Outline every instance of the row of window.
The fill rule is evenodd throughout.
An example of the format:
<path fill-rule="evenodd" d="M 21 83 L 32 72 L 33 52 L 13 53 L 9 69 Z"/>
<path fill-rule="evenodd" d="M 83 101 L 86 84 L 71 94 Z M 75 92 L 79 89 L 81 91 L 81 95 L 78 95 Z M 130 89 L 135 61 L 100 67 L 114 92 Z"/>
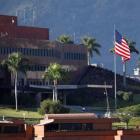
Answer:
<path fill-rule="evenodd" d="M 0 70 L 5 70 L 5 67 L 2 67 L 0 64 Z"/>
<path fill-rule="evenodd" d="M 61 124 L 60 125 L 60 130 L 63 131 L 67 130 L 68 131 L 79 131 L 77 130 L 81 131 L 82 129 L 82 123 L 63 123 Z M 47 124 L 49 125 L 45 125 L 45 131 L 54 131 L 59 130 L 59 124 Z M 93 129 L 93 123 L 84 123 L 83 126 L 83 130 L 88 131 L 92 131 Z"/>
<path fill-rule="evenodd" d="M 36 81 L 27 81 L 27 85 L 54 85 L 54 82 L 48 82 Z"/>
<path fill-rule="evenodd" d="M 44 56 L 51 57 L 55 57 L 60 59 L 61 57 L 61 52 L 56 50 L 40 49 L 25 48 L 21 48 L 7 47 L 0 47 L 0 54 L 9 54 L 15 52 L 20 52 L 24 55 L 29 56 Z M 63 59 L 74 60 L 87 60 L 87 56 L 86 54 L 78 53 L 70 53 L 64 52 L 63 57 L 65 58 Z"/>
<path fill-rule="evenodd" d="M 0 54 L 9 54 L 15 52 L 20 52 L 24 55 L 29 56 L 43 56 L 52 57 L 61 58 L 61 52 L 60 52 L 56 50 L 41 49 L 37 49 L 27 48 L 21 48 L 7 47 L 0 47 Z"/>
<path fill-rule="evenodd" d="M 43 66 L 37 65 L 39 66 L 35 65 L 31 65 L 33 71 L 45 71 L 46 68 L 48 68 L 48 66 Z"/>
<path fill-rule="evenodd" d="M 87 60 L 87 55 L 86 54 L 76 53 L 68 53 L 64 52 L 63 56 L 64 54 L 64 59 L 73 60 Z"/>

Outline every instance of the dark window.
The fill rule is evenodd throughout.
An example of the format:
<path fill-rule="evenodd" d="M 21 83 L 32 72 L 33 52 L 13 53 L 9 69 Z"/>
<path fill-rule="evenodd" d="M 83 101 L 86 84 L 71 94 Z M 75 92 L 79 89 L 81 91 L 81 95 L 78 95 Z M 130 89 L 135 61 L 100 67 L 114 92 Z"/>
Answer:
<path fill-rule="evenodd" d="M 48 50 L 46 50 L 46 56 L 48 56 Z"/>
<path fill-rule="evenodd" d="M 89 131 L 93 130 L 93 124 L 91 123 L 84 123 L 86 124 L 82 124 L 84 125 L 84 129 L 85 131 Z"/>
<path fill-rule="evenodd" d="M 17 126 L 4 126 L 4 133 L 18 133 L 18 131 L 19 127 Z"/>
<path fill-rule="evenodd" d="M 75 52 L 74 54 L 74 61 L 76 59 Z"/>
<path fill-rule="evenodd" d="M 54 51 L 52 49 L 52 57 L 54 57 Z"/>
<path fill-rule="evenodd" d="M 51 57 L 51 50 L 48 50 L 48 54 L 49 52 L 48 56 Z"/>
<path fill-rule="evenodd" d="M 82 130 L 82 124 L 80 123 L 63 123 L 65 124 L 60 124 L 60 129 L 63 130 L 69 130 L 67 131 L 76 130 Z"/>
<path fill-rule="evenodd" d="M 0 126 L 0 135 L 2 132 L 2 126 Z"/>
<path fill-rule="evenodd" d="M 50 131 L 54 131 L 59 130 L 59 124 L 48 124 L 46 125 L 45 126 L 45 132 Z"/>

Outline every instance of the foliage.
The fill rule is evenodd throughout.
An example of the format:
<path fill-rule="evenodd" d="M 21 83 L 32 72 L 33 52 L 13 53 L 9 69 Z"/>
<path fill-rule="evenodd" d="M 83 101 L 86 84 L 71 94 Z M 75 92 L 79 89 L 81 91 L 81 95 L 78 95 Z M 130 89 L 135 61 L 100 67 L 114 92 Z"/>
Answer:
<path fill-rule="evenodd" d="M 126 128 L 128 128 L 128 124 L 131 118 L 135 116 L 136 116 L 136 114 L 135 110 L 134 110 L 130 108 L 119 108 L 121 109 L 117 109 L 117 110 L 113 112 L 112 117 L 115 118 L 119 118 L 121 122 L 125 122 L 126 124 Z"/>
<path fill-rule="evenodd" d="M 49 79 L 52 83 L 53 80 L 58 80 L 68 82 L 69 78 L 68 77 L 68 71 L 67 73 L 66 69 L 62 68 L 62 66 L 56 63 L 50 63 L 50 64 L 49 68 L 46 68 L 45 73 L 43 76 L 43 80 Z"/>
<path fill-rule="evenodd" d="M 118 91 L 117 93 L 117 97 L 119 100 L 123 100 L 123 98 L 124 92 L 122 91 Z"/>
<path fill-rule="evenodd" d="M 54 101 L 54 102 L 50 99 L 46 99 L 48 100 L 43 100 L 45 101 L 41 102 L 40 108 L 38 108 L 38 112 L 40 115 L 51 114 L 68 113 L 69 113 L 70 109 L 62 105 L 62 103 L 58 100 L 59 101 Z"/>
<path fill-rule="evenodd" d="M 74 44 L 73 40 L 72 42 L 71 40 L 71 36 L 63 35 L 61 35 L 56 39 L 62 43 L 67 44 Z"/>
<path fill-rule="evenodd" d="M 128 92 L 118 91 L 117 93 L 117 97 L 119 100 L 123 100 L 128 102 L 132 102 L 133 101 L 133 97 L 134 97 L 132 92 Z"/>
<path fill-rule="evenodd" d="M 29 59 L 25 57 L 22 57 L 22 53 L 18 52 L 14 52 L 11 54 L 9 54 L 8 59 L 2 61 L 2 66 L 7 66 L 9 71 L 10 72 L 14 73 L 15 77 L 15 94 L 16 110 L 18 109 L 17 105 L 18 107 L 17 98 L 17 84 L 18 76 L 18 72 L 21 72 L 26 75 L 27 68 L 28 70 L 32 70 L 31 66 L 27 63 L 29 63 Z"/>
<path fill-rule="evenodd" d="M 132 102 L 133 100 L 133 93 L 131 92 L 125 92 L 123 96 L 123 100 L 127 101 L 128 102 Z"/>
<path fill-rule="evenodd" d="M 22 57 L 22 53 L 18 52 L 14 52 L 11 54 L 9 54 L 8 59 L 4 60 L 3 60 L 1 64 L 3 65 L 1 66 L 8 66 L 8 68 L 9 72 L 13 72 L 14 74 L 18 71 L 19 72 L 21 72 L 26 75 L 27 68 L 28 70 L 32 70 L 31 66 L 27 63 L 29 63 L 29 59 L 25 57 Z"/>
<path fill-rule="evenodd" d="M 100 56 L 101 55 L 99 50 L 97 49 L 102 47 L 101 46 L 101 45 L 97 43 L 96 42 L 96 38 L 86 37 L 88 36 L 85 36 L 81 37 L 81 38 L 83 42 L 83 44 L 88 46 L 88 56 L 92 58 L 93 58 L 93 52 L 94 52 L 98 55 Z"/>

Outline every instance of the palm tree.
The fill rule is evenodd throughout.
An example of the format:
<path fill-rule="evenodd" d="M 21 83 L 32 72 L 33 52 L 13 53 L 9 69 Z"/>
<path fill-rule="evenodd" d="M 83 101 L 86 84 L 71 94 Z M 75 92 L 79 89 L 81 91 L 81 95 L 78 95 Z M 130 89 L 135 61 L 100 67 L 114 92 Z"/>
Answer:
<path fill-rule="evenodd" d="M 15 77 L 15 98 L 16 106 L 16 110 L 18 109 L 17 98 L 17 86 L 18 76 L 18 72 L 21 72 L 26 75 L 27 68 L 29 70 L 31 70 L 31 68 L 29 64 L 27 63 L 29 63 L 29 59 L 25 57 L 22 57 L 22 53 L 18 52 L 19 53 L 15 52 L 11 53 L 13 54 L 9 54 L 8 59 L 2 61 L 2 66 L 7 66 L 9 71 L 10 72 L 14 73 Z"/>
<path fill-rule="evenodd" d="M 130 49 L 130 53 L 136 52 L 135 53 L 139 54 L 139 51 L 135 48 L 136 42 L 132 41 L 128 42 L 130 41 L 127 39 L 125 39 L 125 40 L 128 45 Z"/>
<path fill-rule="evenodd" d="M 71 36 L 63 35 L 61 35 L 56 39 L 62 43 L 67 44 L 73 44 L 75 43 L 71 40 Z"/>
<path fill-rule="evenodd" d="M 84 45 L 88 46 L 88 66 L 90 63 L 90 58 L 93 58 L 93 52 L 94 52 L 98 55 L 100 56 L 101 55 L 98 49 L 99 47 L 100 49 L 101 45 L 97 43 L 94 42 L 96 42 L 96 38 L 86 37 L 88 36 L 84 36 L 80 38 L 82 39 Z"/>
<path fill-rule="evenodd" d="M 54 81 L 53 97 L 53 101 L 55 101 L 56 100 L 57 102 L 57 82 L 58 80 L 66 82 L 68 82 L 69 78 L 68 77 L 68 71 L 67 73 L 66 69 L 62 68 L 62 66 L 56 63 L 50 63 L 50 66 L 47 68 L 46 69 L 44 74 L 42 78 L 43 78 L 43 82 L 44 81 L 47 79 L 49 79 L 51 82 Z"/>

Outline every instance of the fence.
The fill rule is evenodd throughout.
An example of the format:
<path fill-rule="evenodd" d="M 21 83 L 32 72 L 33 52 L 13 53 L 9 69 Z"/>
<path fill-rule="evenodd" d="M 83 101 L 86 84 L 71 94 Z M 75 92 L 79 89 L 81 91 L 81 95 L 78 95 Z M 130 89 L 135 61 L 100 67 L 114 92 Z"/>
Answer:
<path fill-rule="evenodd" d="M 120 129 L 121 130 L 126 129 L 126 125 L 113 125 L 112 128 L 112 130 L 119 130 Z M 135 125 L 128 125 L 128 130 L 135 130 Z"/>

